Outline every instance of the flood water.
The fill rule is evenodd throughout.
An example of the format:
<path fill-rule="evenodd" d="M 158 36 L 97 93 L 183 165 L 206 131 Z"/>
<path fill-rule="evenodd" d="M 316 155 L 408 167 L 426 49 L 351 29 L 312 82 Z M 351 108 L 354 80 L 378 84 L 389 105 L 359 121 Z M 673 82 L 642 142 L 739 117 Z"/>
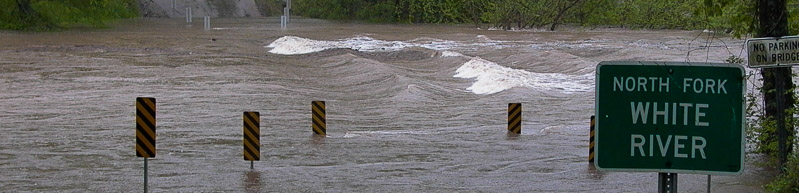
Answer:
<path fill-rule="evenodd" d="M 318 20 L 293 18 L 287 30 L 281 30 L 276 18 L 256 19 L 213 19 L 212 30 L 205 31 L 200 20 L 188 26 L 183 19 L 142 19 L 122 22 L 109 29 L 79 29 L 62 32 L 34 33 L 0 32 L 0 177 L 0 191 L 89 192 L 140 192 L 143 187 L 143 159 L 135 156 L 135 97 L 157 98 L 157 156 L 149 160 L 149 189 L 154 192 L 621 192 L 657 192 L 657 173 L 598 172 L 588 161 L 589 118 L 594 112 L 594 67 L 602 60 L 624 60 L 721 62 L 731 55 L 740 56 L 743 41 L 699 31 L 605 29 L 572 28 L 559 31 L 505 31 L 481 29 L 468 25 L 388 25 L 341 23 Z M 759 192 L 775 171 L 763 165 L 761 155 L 748 154 L 744 173 L 737 176 L 712 176 L 713 192 Z M 242 155 L 242 115 L 243 111 L 259 111 L 261 116 L 261 161 L 254 162 L 254 170 Z M 327 101 L 327 137 L 314 137 L 311 130 L 311 104 L 315 100 Z M 523 103 L 522 134 L 515 137 L 506 133 L 508 103 Z M 706 175 L 679 174 L 680 192 L 706 192 Z"/>

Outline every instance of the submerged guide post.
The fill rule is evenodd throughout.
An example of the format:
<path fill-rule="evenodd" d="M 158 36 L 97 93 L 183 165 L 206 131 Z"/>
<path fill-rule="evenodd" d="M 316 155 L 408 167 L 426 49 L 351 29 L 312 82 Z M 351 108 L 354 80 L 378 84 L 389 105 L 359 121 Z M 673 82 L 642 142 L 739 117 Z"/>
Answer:
<path fill-rule="evenodd" d="M 251 169 L 255 168 L 254 167 L 254 161 L 260 160 L 260 112 L 243 112 L 243 154 L 244 160 L 247 160 L 251 162 Z"/>
<path fill-rule="evenodd" d="M 147 164 L 148 158 L 156 156 L 156 102 L 155 98 L 143 97 L 138 97 L 136 100 L 136 146 L 135 148 L 137 157 L 144 157 L 144 172 L 143 176 L 144 180 L 144 192 L 147 192 L 148 186 L 147 174 L 148 166 Z"/>
<path fill-rule="evenodd" d="M 516 134 L 520 134 L 521 132 L 521 128 L 522 122 L 521 124 L 522 114 L 522 104 L 520 103 L 509 103 L 508 112 L 508 132 Z"/>

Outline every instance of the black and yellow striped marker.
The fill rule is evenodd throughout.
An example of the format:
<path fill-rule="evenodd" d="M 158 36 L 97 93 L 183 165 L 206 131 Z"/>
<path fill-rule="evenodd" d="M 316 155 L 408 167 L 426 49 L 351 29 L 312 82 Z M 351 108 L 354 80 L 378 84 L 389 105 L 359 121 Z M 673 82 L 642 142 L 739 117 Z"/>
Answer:
<path fill-rule="evenodd" d="M 325 101 L 312 101 L 312 129 L 314 133 L 315 134 L 323 136 L 326 136 L 326 128 Z"/>
<path fill-rule="evenodd" d="M 589 149 L 589 162 L 594 162 L 594 155 L 595 137 L 595 116 L 591 116 L 590 119 L 590 130 Z"/>
<path fill-rule="evenodd" d="M 244 160 L 253 161 L 260 160 L 260 116 L 259 112 L 243 112 L 243 152 Z"/>
<path fill-rule="evenodd" d="M 519 134 L 521 133 L 521 126 L 522 108 L 522 104 L 520 103 L 509 103 L 508 112 L 508 132 Z"/>
<path fill-rule="evenodd" d="M 156 156 L 156 99 L 147 97 L 137 97 L 136 102 L 136 156 L 141 157 L 148 158 Z"/>

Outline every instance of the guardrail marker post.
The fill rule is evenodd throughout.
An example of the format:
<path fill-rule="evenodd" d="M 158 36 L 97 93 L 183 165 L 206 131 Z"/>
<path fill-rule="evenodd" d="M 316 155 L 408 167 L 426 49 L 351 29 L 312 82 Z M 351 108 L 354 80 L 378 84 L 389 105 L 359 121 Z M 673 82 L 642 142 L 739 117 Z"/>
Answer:
<path fill-rule="evenodd" d="M 147 172 L 148 168 L 147 164 L 148 158 L 156 156 L 156 102 L 155 98 L 139 97 L 136 100 L 136 153 L 137 157 L 144 157 L 144 192 L 146 193 L 148 188 Z"/>
<path fill-rule="evenodd" d="M 591 116 L 590 119 L 590 125 L 589 144 L 589 162 L 594 162 L 594 155 L 595 137 L 595 116 Z"/>
<path fill-rule="evenodd" d="M 509 103 L 508 112 L 508 132 L 519 134 L 521 133 L 521 128 L 522 122 L 521 124 L 522 112 L 522 104 L 520 103 Z"/>
<path fill-rule="evenodd" d="M 251 169 L 254 169 L 254 161 L 260 160 L 260 116 L 259 112 L 243 112 L 243 145 L 244 149 L 243 152 L 244 160 L 249 160 L 251 163 Z"/>
<path fill-rule="evenodd" d="M 312 101 L 312 128 L 313 132 L 317 135 L 326 136 L 326 118 L 325 101 Z"/>

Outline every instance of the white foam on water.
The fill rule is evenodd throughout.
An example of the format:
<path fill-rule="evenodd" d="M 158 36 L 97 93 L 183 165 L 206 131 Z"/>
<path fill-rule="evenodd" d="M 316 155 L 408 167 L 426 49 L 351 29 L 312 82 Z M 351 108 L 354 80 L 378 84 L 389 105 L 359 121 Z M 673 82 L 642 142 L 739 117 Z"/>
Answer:
<path fill-rule="evenodd" d="M 463 57 L 464 55 L 460 53 L 452 51 L 443 51 L 441 57 Z"/>
<path fill-rule="evenodd" d="M 477 35 L 475 38 L 476 42 L 460 42 L 430 38 L 418 38 L 407 41 L 394 41 L 380 40 L 365 36 L 357 36 L 344 39 L 325 41 L 327 40 L 316 40 L 293 36 L 284 36 L 264 47 L 271 48 L 270 53 L 289 55 L 305 54 L 317 52 L 329 49 L 333 49 L 342 48 L 365 52 L 387 52 L 400 51 L 406 48 L 413 47 L 419 47 L 439 51 L 453 51 L 444 53 L 442 57 L 461 56 L 453 53 L 455 49 L 461 51 L 466 50 L 472 51 L 487 47 L 494 49 L 502 49 L 514 47 L 519 47 L 537 49 L 550 50 L 558 48 L 576 49 L 607 48 L 614 48 L 610 45 L 606 45 L 602 42 L 594 41 L 560 42 L 513 41 L 494 40 L 484 35 Z"/>
<path fill-rule="evenodd" d="M 357 36 L 355 37 L 333 42 L 340 48 L 349 48 L 358 51 L 370 52 L 393 51 L 399 51 L 405 48 L 415 46 L 414 44 L 397 41 L 391 41 L 379 40 L 364 36 Z"/>
<path fill-rule="evenodd" d="M 536 90 L 549 91 L 559 91 L 565 93 L 585 92 L 592 90 L 591 79 L 594 77 L 589 74 L 577 76 L 555 73 L 539 73 L 505 67 L 484 59 L 478 57 L 474 57 L 456 70 L 454 77 L 463 78 L 473 78 L 477 80 L 474 84 L 466 89 L 476 94 L 492 94 L 516 87 L 528 87 Z"/>
<path fill-rule="evenodd" d="M 419 38 L 405 42 L 380 40 L 365 36 L 359 36 L 331 41 L 315 40 L 293 36 L 284 36 L 264 47 L 273 48 L 268 52 L 277 54 L 290 55 L 313 53 L 329 49 L 343 48 L 366 52 L 389 52 L 398 51 L 410 47 L 419 47 L 433 50 L 442 51 L 441 57 L 466 57 L 471 59 L 456 70 L 454 77 L 463 78 L 473 78 L 477 81 L 467 89 L 476 94 L 492 94 L 516 87 L 527 87 L 538 90 L 551 91 L 559 91 L 565 93 L 583 92 L 592 90 L 593 77 L 590 73 L 579 76 L 554 73 L 537 73 L 505 67 L 493 62 L 477 57 L 470 57 L 451 50 L 466 49 L 473 49 L 481 46 L 498 47 L 519 46 L 518 43 L 533 43 L 531 42 L 506 42 L 493 40 L 483 35 L 477 35 L 478 43 L 464 44 L 453 41 L 428 38 Z M 587 43 L 571 45 L 578 48 L 590 47 L 595 45 Z M 548 45 L 553 48 L 558 45 Z"/>
<path fill-rule="evenodd" d="M 422 47 L 435 50 L 440 50 L 447 49 L 446 41 L 440 42 L 434 42 L 423 44 L 411 43 L 399 41 L 392 41 L 378 40 L 370 37 L 360 36 L 338 40 L 331 41 L 315 40 L 293 36 L 284 36 L 274 41 L 265 47 L 268 48 L 273 48 L 268 52 L 277 54 L 290 55 L 313 53 L 329 49 L 343 48 L 366 52 L 384 52 L 399 51 L 405 48 L 412 47 Z"/>
<path fill-rule="evenodd" d="M 284 36 L 274 41 L 265 47 L 268 48 L 272 48 L 269 52 L 271 53 L 287 55 L 304 54 L 322 51 L 327 49 L 331 49 L 339 47 L 336 42 L 315 40 L 293 36 Z"/>
<path fill-rule="evenodd" d="M 365 36 L 358 36 L 344 39 L 329 41 L 308 39 L 294 36 L 283 36 L 264 47 L 271 48 L 270 53 L 286 55 L 307 54 L 321 51 L 329 49 L 343 48 L 366 52 L 385 52 L 400 51 L 403 49 L 411 47 L 418 47 L 440 51 L 450 50 L 459 47 L 464 47 L 467 45 L 462 45 L 454 41 L 428 38 L 419 38 L 409 41 L 392 41 L 380 40 Z"/>

